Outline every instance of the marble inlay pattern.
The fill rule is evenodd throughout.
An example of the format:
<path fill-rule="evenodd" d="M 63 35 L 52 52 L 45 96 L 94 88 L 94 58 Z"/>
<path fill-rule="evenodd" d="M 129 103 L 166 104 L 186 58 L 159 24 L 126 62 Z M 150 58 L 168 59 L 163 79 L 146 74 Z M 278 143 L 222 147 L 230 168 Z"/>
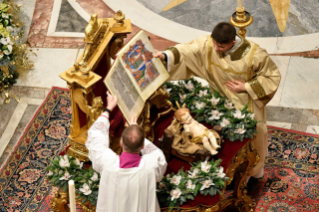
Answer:
<path fill-rule="evenodd" d="M 254 18 L 254 22 L 247 30 L 247 36 L 252 37 L 270 37 L 289 36 L 300 35 L 318 32 L 319 30 L 319 23 L 315 20 L 318 20 L 319 16 L 315 8 L 319 8 L 319 1 L 307 0 L 302 1 L 298 0 L 291 0 L 291 4 L 288 16 L 287 27 L 284 33 L 280 32 L 270 4 L 268 0 L 245 0 L 243 3 L 247 11 L 249 11 Z M 236 1 L 232 0 L 203 0 L 197 1 L 193 0 L 189 0 L 165 12 L 161 11 L 168 2 L 168 0 L 162 1 L 136 0 L 146 7 L 156 13 L 172 21 L 197 29 L 207 31 L 211 31 L 216 24 L 223 21 L 227 21 L 236 8 Z"/>
<path fill-rule="evenodd" d="M 55 31 L 58 32 L 84 32 L 87 23 L 73 8 L 67 0 L 62 0 L 62 3 L 59 15 L 57 26 Z"/>
<path fill-rule="evenodd" d="M 55 37 L 50 37 L 46 36 L 48 29 L 51 17 L 54 0 L 37 0 L 36 3 L 32 21 L 32 24 L 29 32 L 28 43 L 30 47 L 47 48 L 80 48 L 84 47 L 84 43 L 83 38 L 77 38 Z"/>
<path fill-rule="evenodd" d="M 30 47 L 60 48 L 83 48 L 85 44 L 83 41 L 83 38 L 72 38 L 52 37 L 46 36 L 50 21 L 51 17 L 54 0 L 37 0 L 34 14 L 33 19 L 33 23 L 31 27 L 28 40 Z M 111 9 L 101 0 L 93 0 L 89 1 L 85 0 L 78 0 L 77 2 L 81 5 L 84 10 L 90 14 L 95 13 L 99 15 L 99 18 L 114 17 L 115 12 Z M 155 48 L 159 50 L 163 50 L 167 48 L 176 44 L 176 43 L 162 38 L 153 34 L 146 32 L 150 37 Z M 132 24 L 132 32 L 125 41 L 127 42 L 141 29 Z M 44 7 L 47 10 L 43 10 Z"/>

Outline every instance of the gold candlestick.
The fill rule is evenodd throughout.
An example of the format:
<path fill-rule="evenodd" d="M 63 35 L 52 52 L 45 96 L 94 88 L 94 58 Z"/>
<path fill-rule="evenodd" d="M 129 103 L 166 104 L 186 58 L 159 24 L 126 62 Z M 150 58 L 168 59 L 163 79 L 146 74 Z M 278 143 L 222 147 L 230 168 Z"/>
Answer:
<path fill-rule="evenodd" d="M 245 8 L 243 7 L 241 8 L 237 7 L 235 13 L 233 13 L 230 19 L 230 23 L 234 26 L 239 28 L 238 33 L 238 34 L 244 38 L 245 38 L 246 31 L 245 27 L 246 27 L 253 23 L 253 18 L 250 14 L 249 12 L 245 11 Z"/>

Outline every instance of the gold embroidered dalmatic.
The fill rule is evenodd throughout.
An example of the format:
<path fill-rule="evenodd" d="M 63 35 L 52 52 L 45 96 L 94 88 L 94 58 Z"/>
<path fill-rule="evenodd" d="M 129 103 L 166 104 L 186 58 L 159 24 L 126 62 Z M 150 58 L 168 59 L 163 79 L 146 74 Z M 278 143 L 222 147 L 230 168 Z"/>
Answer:
<path fill-rule="evenodd" d="M 199 77 L 207 81 L 212 91 L 218 90 L 221 95 L 225 96 L 234 103 L 236 109 L 241 109 L 249 102 L 249 110 L 255 114 L 255 119 L 258 121 L 257 128 L 258 133 L 252 142 L 254 147 L 256 148 L 260 156 L 260 161 L 249 175 L 253 176 L 257 174 L 263 167 L 268 148 L 267 135 L 267 129 L 265 111 L 265 106 L 271 99 L 274 95 L 279 85 L 281 77 L 279 70 L 275 64 L 268 55 L 266 51 L 253 42 L 240 38 L 240 44 L 233 47 L 226 56 L 218 54 L 214 49 L 211 36 L 205 36 L 184 44 L 180 44 L 170 48 L 165 52 L 168 56 L 168 67 L 170 75 L 169 80 L 181 80 L 188 79 L 194 76 Z M 235 80 L 244 81 L 247 92 L 239 93 L 233 93 L 227 88 L 226 83 Z"/>

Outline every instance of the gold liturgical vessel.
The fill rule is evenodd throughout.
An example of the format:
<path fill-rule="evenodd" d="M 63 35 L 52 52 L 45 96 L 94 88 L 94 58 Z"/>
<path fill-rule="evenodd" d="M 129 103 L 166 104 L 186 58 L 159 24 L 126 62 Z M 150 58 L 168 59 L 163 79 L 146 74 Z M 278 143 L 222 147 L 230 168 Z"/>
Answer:
<path fill-rule="evenodd" d="M 238 6 L 235 13 L 233 13 L 230 19 L 230 23 L 234 26 L 239 28 L 238 33 L 241 37 L 245 38 L 246 33 L 246 29 L 245 28 L 253 23 L 253 18 L 250 14 L 249 12 L 245 11 L 245 8 L 243 7 L 239 8 Z"/>

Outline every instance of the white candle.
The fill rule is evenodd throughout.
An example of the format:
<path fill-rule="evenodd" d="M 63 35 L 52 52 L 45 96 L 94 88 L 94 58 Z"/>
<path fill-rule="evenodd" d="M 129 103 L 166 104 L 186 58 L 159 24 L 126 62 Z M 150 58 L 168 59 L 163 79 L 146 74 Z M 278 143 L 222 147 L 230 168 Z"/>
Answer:
<path fill-rule="evenodd" d="M 243 8 L 243 5 L 242 0 L 237 0 L 238 4 L 238 8 L 241 9 Z"/>
<path fill-rule="evenodd" d="M 69 194 L 70 208 L 70 212 L 76 212 L 75 194 L 75 185 L 73 180 L 69 180 L 68 182 L 69 186 Z"/>

